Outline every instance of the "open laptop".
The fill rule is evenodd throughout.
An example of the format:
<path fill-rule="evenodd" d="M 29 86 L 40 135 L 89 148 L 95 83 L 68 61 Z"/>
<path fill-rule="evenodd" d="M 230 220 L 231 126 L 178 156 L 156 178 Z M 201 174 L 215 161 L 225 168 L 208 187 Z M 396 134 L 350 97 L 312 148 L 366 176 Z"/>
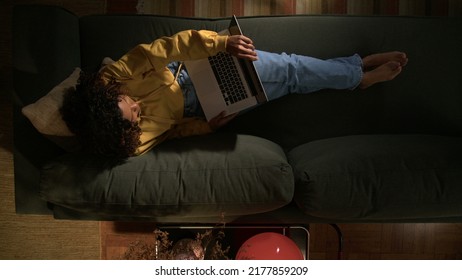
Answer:
<path fill-rule="evenodd" d="M 267 101 L 267 97 L 255 67 L 252 61 L 245 59 L 239 59 L 225 52 L 221 52 L 215 56 L 203 59 L 183 62 L 194 86 L 199 100 L 207 120 L 209 120 L 224 111 L 229 115 L 247 109 L 256 105 Z M 235 16 L 233 16 L 229 28 L 219 33 L 221 34 L 236 35 L 242 35 L 241 29 Z"/>

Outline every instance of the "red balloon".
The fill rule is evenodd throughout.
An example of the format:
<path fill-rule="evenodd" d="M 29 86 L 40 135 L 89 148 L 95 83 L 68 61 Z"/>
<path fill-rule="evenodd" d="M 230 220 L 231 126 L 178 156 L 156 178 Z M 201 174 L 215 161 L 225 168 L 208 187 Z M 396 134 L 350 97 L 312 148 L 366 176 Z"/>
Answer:
<path fill-rule="evenodd" d="M 244 242 L 237 252 L 236 257 L 237 260 L 303 260 L 304 258 L 302 253 L 294 241 L 284 235 L 272 232 L 267 232 L 255 235 Z"/>

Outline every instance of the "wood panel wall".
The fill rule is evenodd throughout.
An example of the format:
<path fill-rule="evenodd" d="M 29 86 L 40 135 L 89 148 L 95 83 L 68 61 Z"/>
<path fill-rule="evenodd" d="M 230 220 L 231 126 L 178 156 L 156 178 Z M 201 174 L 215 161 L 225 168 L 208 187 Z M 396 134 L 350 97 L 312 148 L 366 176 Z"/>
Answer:
<path fill-rule="evenodd" d="M 456 0 L 137 0 L 131 0 L 127 1 L 117 0 L 108 0 L 108 12 L 117 11 L 121 11 L 116 6 L 121 5 L 126 6 L 131 5 L 131 10 L 141 13 L 193 17 L 225 17 L 235 14 L 239 16 L 270 15 L 311 14 L 338 14 L 361 15 L 391 15 L 414 16 L 458 16 L 462 15 L 462 1 Z M 137 2 L 135 6 L 133 6 L 133 2 Z"/>

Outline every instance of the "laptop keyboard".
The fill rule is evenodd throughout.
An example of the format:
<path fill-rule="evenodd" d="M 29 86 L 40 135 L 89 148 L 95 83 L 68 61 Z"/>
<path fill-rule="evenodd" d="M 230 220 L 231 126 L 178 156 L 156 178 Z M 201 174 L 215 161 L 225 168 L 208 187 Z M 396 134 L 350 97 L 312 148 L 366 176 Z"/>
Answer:
<path fill-rule="evenodd" d="M 240 77 L 236 66 L 231 55 L 225 52 L 221 52 L 214 56 L 208 58 L 211 65 L 220 88 L 224 99 L 227 105 L 229 105 L 239 101 L 247 98 L 247 94 L 245 90 L 244 84 L 242 82 Z"/>

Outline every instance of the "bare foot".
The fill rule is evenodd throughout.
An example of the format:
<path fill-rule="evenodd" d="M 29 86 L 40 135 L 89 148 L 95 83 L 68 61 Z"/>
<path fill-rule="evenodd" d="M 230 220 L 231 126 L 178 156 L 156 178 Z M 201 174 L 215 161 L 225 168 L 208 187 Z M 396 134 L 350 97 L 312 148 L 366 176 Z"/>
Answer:
<path fill-rule="evenodd" d="M 391 61 L 379 66 L 371 71 L 365 72 L 360 84 L 360 89 L 364 89 L 373 85 L 377 83 L 382 82 L 393 80 L 397 75 L 401 73 L 402 69 L 400 62 L 392 61 Z"/>
<path fill-rule="evenodd" d="M 386 64 L 386 63 L 392 61 L 397 62 L 401 65 L 399 66 L 404 66 L 407 64 L 408 60 L 407 55 L 403 52 L 395 51 L 391 51 L 393 52 L 389 52 L 374 54 L 370 55 L 363 58 L 363 64 L 364 68 L 367 68 L 380 66 Z"/>

